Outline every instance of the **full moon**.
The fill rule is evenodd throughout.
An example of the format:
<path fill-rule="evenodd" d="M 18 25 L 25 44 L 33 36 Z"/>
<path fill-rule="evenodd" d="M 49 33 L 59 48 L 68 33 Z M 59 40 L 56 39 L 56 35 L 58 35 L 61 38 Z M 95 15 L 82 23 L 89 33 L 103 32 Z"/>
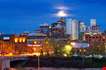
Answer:
<path fill-rule="evenodd" d="M 57 12 L 59 13 L 55 14 L 59 17 L 65 17 L 69 15 L 63 10 L 61 10 Z"/>

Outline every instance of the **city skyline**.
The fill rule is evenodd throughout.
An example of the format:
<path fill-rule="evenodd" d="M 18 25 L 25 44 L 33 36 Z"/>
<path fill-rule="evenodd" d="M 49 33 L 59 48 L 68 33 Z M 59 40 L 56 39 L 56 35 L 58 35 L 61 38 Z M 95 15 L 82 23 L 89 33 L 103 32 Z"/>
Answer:
<path fill-rule="evenodd" d="M 40 25 L 41 24 L 45 23 L 52 24 L 52 23 L 57 21 L 58 19 L 58 17 L 57 16 L 53 16 L 53 14 L 56 14 L 60 9 L 57 7 L 66 7 L 65 10 L 69 15 L 68 17 L 76 18 L 77 19 L 85 22 L 85 24 L 89 25 L 90 21 L 90 19 L 94 18 L 97 19 L 97 24 L 101 26 L 100 27 L 101 31 L 105 30 L 106 28 L 105 29 L 106 23 L 105 25 L 106 21 L 105 23 L 106 13 L 105 15 L 106 9 L 105 10 L 106 4 L 105 6 L 106 1 L 104 0 L 99 1 L 97 0 L 85 0 L 87 1 L 81 0 L 54 0 L 53 2 L 49 0 L 42 1 L 42 0 L 37 1 L 33 0 L 32 1 L 26 0 L 21 1 L 21 0 L 16 1 L 12 0 L 1 0 L 0 3 L 1 3 L 0 6 L 0 32 L 9 33 L 20 33 L 26 31 L 32 31 L 38 28 Z"/>

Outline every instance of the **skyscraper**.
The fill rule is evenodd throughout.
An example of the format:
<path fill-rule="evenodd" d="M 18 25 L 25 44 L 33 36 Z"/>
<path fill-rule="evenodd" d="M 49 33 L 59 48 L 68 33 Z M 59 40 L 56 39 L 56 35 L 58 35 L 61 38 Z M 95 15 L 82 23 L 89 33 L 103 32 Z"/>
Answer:
<path fill-rule="evenodd" d="M 80 22 L 80 32 L 85 32 L 86 30 L 86 26 L 84 22 Z"/>
<path fill-rule="evenodd" d="M 96 26 L 96 19 L 91 19 L 90 22 L 91 27 L 92 26 Z"/>
<path fill-rule="evenodd" d="M 79 38 L 79 33 L 80 27 L 78 26 L 80 26 L 78 21 L 75 19 L 68 18 L 66 21 L 66 34 L 71 36 L 71 40 L 78 40 Z"/>
<path fill-rule="evenodd" d="M 87 30 L 86 26 L 84 22 L 80 22 L 80 28 L 79 39 L 82 40 L 83 40 L 84 32 L 88 31 Z"/>
<path fill-rule="evenodd" d="M 99 31 L 99 27 L 96 22 L 96 19 L 91 19 L 90 22 L 90 28 L 91 32 L 96 33 L 100 32 Z"/>
<path fill-rule="evenodd" d="M 73 19 L 71 25 L 71 36 L 72 40 L 78 40 L 79 36 L 79 22 L 75 19 Z"/>
<path fill-rule="evenodd" d="M 67 35 L 71 35 L 71 29 L 72 19 L 70 18 L 71 19 L 67 19 L 66 22 L 66 33 Z"/>

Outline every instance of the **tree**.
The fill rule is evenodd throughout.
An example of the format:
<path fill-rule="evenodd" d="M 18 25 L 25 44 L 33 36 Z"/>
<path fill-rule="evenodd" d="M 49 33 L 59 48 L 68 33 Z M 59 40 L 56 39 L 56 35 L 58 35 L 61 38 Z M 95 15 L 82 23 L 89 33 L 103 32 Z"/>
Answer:
<path fill-rule="evenodd" d="M 103 43 L 97 42 L 93 42 L 92 45 L 93 45 L 92 48 L 92 54 L 104 54 L 105 52 L 105 44 Z"/>
<path fill-rule="evenodd" d="M 65 57 L 66 56 L 71 56 L 72 52 L 72 46 L 69 44 L 68 44 L 64 46 L 62 50 Z"/>

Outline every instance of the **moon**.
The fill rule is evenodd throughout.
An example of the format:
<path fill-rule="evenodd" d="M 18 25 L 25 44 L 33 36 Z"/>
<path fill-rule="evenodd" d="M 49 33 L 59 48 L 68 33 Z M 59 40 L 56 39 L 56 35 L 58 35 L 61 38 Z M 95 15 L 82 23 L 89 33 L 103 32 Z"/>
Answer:
<path fill-rule="evenodd" d="M 69 15 L 63 10 L 59 10 L 61 11 L 58 11 L 56 15 L 59 17 L 67 17 Z"/>

